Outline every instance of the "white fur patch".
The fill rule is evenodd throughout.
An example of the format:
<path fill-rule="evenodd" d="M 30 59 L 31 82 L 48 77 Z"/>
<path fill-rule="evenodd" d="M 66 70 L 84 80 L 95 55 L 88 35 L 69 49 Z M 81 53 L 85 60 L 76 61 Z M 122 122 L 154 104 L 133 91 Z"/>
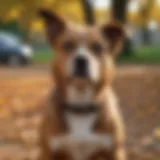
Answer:
<path fill-rule="evenodd" d="M 99 142 L 104 144 L 102 145 L 110 145 L 111 141 L 111 135 L 105 135 L 107 134 L 101 135 L 94 133 L 93 129 L 96 121 L 97 119 L 97 114 L 95 113 L 93 113 L 85 115 L 79 115 L 72 113 L 66 113 L 65 116 L 66 122 L 69 128 L 69 134 L 77 140 L 75 141 L 84 142 Z"/>
<path fill-rule="evenodd" d="M 71 152 L 75 154 L 73 156 L 78 158 L 79 157 L 83 156 L 83 158 L 90 154 L 91 156 L 91 153 L 96 151 L 97 147 L 105 148 L 109 148 L 112 147 L 112 136 L 109 134 L 98 134 L 93 132 L 93 128 L 96 120 L 97 118 L 96 114 L 82 115 L 78 115 L 71 113 L 66 113 L 65 115 L 65 119 L 67 124 L 69 128 L 69 133 L 63 136 L 55 137 L 51 137 L 50 141 L 49 139 L 49 144 L 52 150 L 55 150 L 62 147 L 68 147 L 69 150 L 71 148 L 68 146 L 74 146 L 75 152 Z M 75 148 L 75 146 L 79 146 L 77 145 L 83 146 L 85 146 L 81 148 L 85 148 L 85 153 L 81 153 L 81 151 L 79 147 Z"/>
<path fill-rule="evenodd" d="M 69 113 L 67 112 L 65 116 L 65 118 L 67 125 L 69 128 L 70 134 L 71 134 L 83 140 L 86 139 L 86 140 L 89 139 L 91 134 L 92 134 L 92 130 L 94 126 L 95 122 L 97 119 L 97 114 L 95 113 L 83 115 L 78 115 L 73 113 Z"/>
<path fill-rule="evenodd" d="M 86 105 L 91 103 L 93 99 L 93 91 L 91 87 L 89 87 L 89 86 L 84 89 L 84 91 L 78 91 L 78 89 L 73 86 L 69 86 L 67 89 L 67 96 L 66 98 L 67 102 L 74 105 L 75 104 Z"/>

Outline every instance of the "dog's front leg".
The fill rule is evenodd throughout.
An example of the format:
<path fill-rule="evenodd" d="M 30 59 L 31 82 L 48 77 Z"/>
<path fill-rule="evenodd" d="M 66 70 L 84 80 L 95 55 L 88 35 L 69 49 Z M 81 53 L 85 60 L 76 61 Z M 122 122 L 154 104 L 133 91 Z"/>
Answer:
<path fill-rule="evenodd" d="M 114 146 L 114 154 L 115 160 L 126 160 L 125 145 L 125 138 L 124 127 L 122 122 L 120 118 L 119 121 L 116 116 L 116 121 L 113 121 L 113 130 Z"/>
<path fill-rule="evenodd" d="M 48 148 L 44 146 L 42 147 L 41 148 L 41 152 L 38 158 L 38 160 L 52 160 L 53 158 L 52 157 L 52 153 L 49 148 Z"/>
<path fill-rule="evenodd" d="M 126 155 L 124 146 L 120 146 L 120 147 L 116 149 L 114 153 L 115 153 L 115 160 L 126 160 Z"/>
<path fill-rule="evenodd" d="M 47 130 L 46 127 L 48 125 L 44 125 L 44 127 L 42 124 L 42 127 L 40 137 L 40 143 L 39 141 L 40 149 L 40 154 L 38 158 L 38 160 L 53 160 L 52 157 L 52 151 L 51 151 L 49 146 L 48 143 L 48 135 L 46 131 Z"/>
<path fill-rule="evenodd" d="M 102 150 L 104 154 L 101 155 L 103 156 L 108 160 L 126 160 L 126 156 L 124 143 L 124 139 L 123 136 L 125 135 L 121 135 L 120 130 L 117 129 L 119 128 L 115 128 L 115 132 L 114 135 L 110 134 L 97 134 L 95 137 L 96 141 L 97 139 L 98 148 L 100 148 L 101 152 Z"/>

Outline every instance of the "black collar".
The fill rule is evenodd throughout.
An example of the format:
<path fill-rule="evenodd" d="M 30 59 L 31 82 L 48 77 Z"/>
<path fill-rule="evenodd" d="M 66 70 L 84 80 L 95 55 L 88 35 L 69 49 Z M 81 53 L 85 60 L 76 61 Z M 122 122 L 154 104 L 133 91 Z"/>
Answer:
<path fill-rule="evenodd" d="M 55 98 L 53 98 L 57 103 L 57 107 L 59 107 L 63 113 L 63 111 L 74 113 L 77 114 L 87 114 L 96 113 L 100 110 L 98 109 L 104 104 L 102 103 L 93 103 L 85 105 L 77 104 L 70 104 L 62 101 L 62 98 L 59 97 L 61 97 L 60 94 L 56 88 L 53 93 L 53 97 Z"/>
<path fill-rule="evenodd" d="M 79 104 L 73 105 L 65 103 L 61 103 L 60 106 L 64 111 L 70 112 L 76 114 L 88 114 L 95 113 L 99 110 L 100 104 L 95 104 L 81 105 Z"/>

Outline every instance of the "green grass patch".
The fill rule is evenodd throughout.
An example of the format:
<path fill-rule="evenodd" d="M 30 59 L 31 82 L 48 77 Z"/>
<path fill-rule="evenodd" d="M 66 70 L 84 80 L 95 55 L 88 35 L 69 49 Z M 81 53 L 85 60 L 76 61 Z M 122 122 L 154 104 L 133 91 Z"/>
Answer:
<path fill-rule="evenodd" d="M 134 54 L 133 52 L 130 56 L 122 56 L 119 58 L 119 62 L 122 63 L 133 63 L 148 64 L 160 64 L 160 47 L 145 47 L 141 48 L 138 48 L 134 50 Z"/>
<path fill-rule="evenodd" d="M 34 53 L 33 62 L 37 64 L 44 64 L 49 62 L 53 59 L 54 55 L 55 54 L 50 51 L 48 49 L 47 51 L 37 52 Z"/>

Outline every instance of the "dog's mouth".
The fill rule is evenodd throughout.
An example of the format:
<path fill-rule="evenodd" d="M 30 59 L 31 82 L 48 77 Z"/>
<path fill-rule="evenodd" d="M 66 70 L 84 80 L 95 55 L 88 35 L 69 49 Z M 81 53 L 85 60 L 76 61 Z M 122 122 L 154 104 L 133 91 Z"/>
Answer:
<path fill-rule="evenodd" d="M 68 82 L 69 84 L 73 84 L 76 88 L 81 89 L 85 88 L 87 86 L 91 86 L 98 83 L 96 82 L 98 81 L 94 81 L 94 79 L 90 76 L 91 75 L 87 73 L 87 74 L 80 75 L 74 74 L 70 75 L 68 78 Z"/>
<path fill-rule="evenodd" d="M 89 78 L 81 77 L 76 77 L 72 76 L 74 77 L 70 77 L 68 82 L 73 85 L 79 90 L 82 90 L 86 88 L 84 87 L 91 85 L 92 84 L 92 80 L 88 77 Z"/>

